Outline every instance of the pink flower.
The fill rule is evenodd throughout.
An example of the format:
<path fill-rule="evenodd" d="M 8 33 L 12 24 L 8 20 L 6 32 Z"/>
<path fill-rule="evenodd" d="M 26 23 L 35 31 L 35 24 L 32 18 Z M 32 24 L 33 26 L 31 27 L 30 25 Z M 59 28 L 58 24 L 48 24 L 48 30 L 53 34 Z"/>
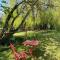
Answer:
<path fill-rule="evenodd" d="M 15 54 L 15 60 L 20 60 L 20 54 L 16 52 L 15 52 L 14 56 Z"/>
<path fill-rule="evenodd" d="M 21 53 L 20 51 L 20 59 L 25 60 L 26 60 L 27 55 L 26 52 L 22 51 Z"/>
<path fill-rule="evenodd" d="M 32 53 L 33 49 L 31 47 L 29 50 L 29 53 L 32 57 Z"/>
<path fill-rule="evenodd" d="M 27 41 L 23 42 L 23 45 L 26 46 L 33 46 L 29 49 L 29 53 L 32 57 L 32 54 L 34 47 L 38 45 L 39 43 L 39 41 L 37 40 L 33 40 L 29 41 L 31 40 L 25 40 Z"/>
<path fill-rule="evenodd" d="M 37 40 L 32 40 L 30 44 L 32 46 L 37 46 L 39 43 L 39 41 Z"/>
<path fill-rule="evenodd" d="M 22 43 L 24 46 L 29 46 L 31 42 L 30 40 L 27 40 Z"/>
<path fill-rule="evenodd" d="M 27 40 L 21 44 L 25 45 L 23 46 L 36 46 L 40 43 L 39 42 L 38 40 L 34 40 L 30 41 L 31 40 Z"/>
<path fill-rule="evenodd" d="M 12 43 L 10 43 L 10 48 L 11 48 L 13 53 L 15 57 L 15 60 L 21 60 L 19 59 L 26 60 L 27 55 L 25 51 L 23 51 L 19 53 L 16 51 L 16 49 Z"/>
<path fill-rule="evenodd" d="M 12 44 L 11 42 L 9 47 L 13 50 L 11 51 L 16 52 L 16 48 L 15 48 L 13 43 Z"/>

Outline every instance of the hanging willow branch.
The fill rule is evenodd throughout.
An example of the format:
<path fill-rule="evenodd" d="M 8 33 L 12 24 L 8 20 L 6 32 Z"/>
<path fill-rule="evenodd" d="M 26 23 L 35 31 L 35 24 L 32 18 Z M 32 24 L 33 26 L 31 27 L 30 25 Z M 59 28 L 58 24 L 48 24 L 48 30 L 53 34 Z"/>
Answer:
<path fill-rule="evenodd" d="M 18 6 L 23 3 L 23 1 L 18 4 L 16 4 L 8 15 L 6 19 L 6 21 L 2 31 L 4 34 L 5 31 L 8 27 L 8 23 L 13 13 Z"/>
<path fill-rule="evenodd" d="M 21 28 L 26 19 L 29 15 L 31 11 L 31 9 L 29 10 L 28 11 L 22 21 L 20 25 L 19 23 L 19 25 L 14 31 L 13 29 L 14 32 L 18 30 L 20 28 Z M 34 1 L 36 2 L 33 2 L 33 7 L 35 5 L 38 0 Z"/>
<path fill-rule="evenodd" d="M 14 30 L 12 31 L 15 32 L 16 31 L 22 26 L 26 19 L 29 15 L 31 10 L 29 10 L 26 14 L 21 23 L 22 24 L 18 24 L 20 25 Z"/>
<path fill-rule="evenodd" d="M 8 25 L 9 21 L 12 16 L 14 11 L 18 8 L 18 6 L 25 2 L 26 3 L 30 5 L 31 1 L 23 1 L 15 5 L 9 13 L 6 19 L 5 25 L 4 26 L 2 32 L 3 33 L 8 29 Z"/>
<path fill-rule="evenodd" d="M 7 30 L 9 21 L 12 16 L 13 12 L 17 9 L 20 4 L 25 3 L 29 4 L 31 7 L 32 8 L 34 8 L 30 5 L 33 3 L 33 6 L 36 5 L 37 1 L 40 1 L 38 0 L 34 0 L 34 2 L 30 1 L 23 1 L 18 4 L 16 4 L 8 15 L 6 19 L 6 21 L 2 31 L 3 33 Z M 29 10 L 26 15 L 23 19 L 21 23 L 14 31 L 17 31 L 24 22 L 28 15 L 29 15 L 30 11 L 31 10 Z M 19 15 L 19 13 L 16 17 L 15 16 L 12 22 L 11 25 L 12 26 L 15 20 Z M 34 10 L 32 9 L 31 9 L 32 11 Z M 34 12 L 33 11 L 33 13 L 34 13 Z"/>

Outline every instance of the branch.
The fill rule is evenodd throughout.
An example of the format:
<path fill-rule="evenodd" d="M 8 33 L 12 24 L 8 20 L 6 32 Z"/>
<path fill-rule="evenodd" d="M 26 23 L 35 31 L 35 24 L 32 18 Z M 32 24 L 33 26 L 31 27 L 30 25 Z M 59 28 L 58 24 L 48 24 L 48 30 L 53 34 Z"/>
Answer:
<path fill-rule="evenodd" d="M 22 12 L 23 11 L 19 12 L 17 16 L 14 17 L 11 23 L 11 26 L 9 32 L 13 31 L 12 30 L 11 28 L 13 27 L 14 21 L 18 18 L 16 17 L 20 17 L 19 16 Z"/>
<path fill-rule="evenodd" d="M 25 16 L 22 21 L 20 25 L 14 30 L 13 29 L 14 32 L 18 30 L 20 27 L 21 29 L 21 27 L 23 24 L 30 13 L 31 9 L 30 9 Z M 35 5 L 38 0 L 37 0 L 33 3 L 33 7 Z"/>
<path fill-rule="evenodd" d="M 14 23 L 14 22 L 17 18 L 17 16 L 18 18 L 20 14 L 19 14 L 15 17 L 14 18 L 11 24 L 10 31 L 11 33 L 11 29 Z"/>
<path fill-rule="evenodd" d="M 2 31 L 4 34 L 5 31 L 8 27 L 7 28 L 8 24 L 8 23 L 14 11 L 19 5 L 23 3 L 23 1 L 18 4 L 16 4 L 8 15 L 6 19 L 6 21 Z"/>
<path fill-rule="evenodd" d="M 8 26 L 8 23 L 14 11 L 18 6 L 24 2 L 28 4 L 27 2 L 29 1 L 24 1 L 20 2 L 20 3 L 15 5 L 7 17 L 6 20 L 5 24 L 3 28 L 2 33 L 3 33 L 7 30 Z M 33 5 L 35 5 L 35 3 L 39 0 L 36 0 Z M 26 20 L 24 20 L 26 17 L 23 19 L 22 23 Z M 15 29 L 18 30 L 18 29 L 19 28 Z M 30 3 L 31 3 L 31 2 L 30 1 Z"/>
<path fill-rule="evenodd" d="M 18 30 L 23 24 L 30 13 L 31 9 L 26 13 L 26 14 L 21 23 L 22 24 L 18 24 L 20 25 L 14 30 L 13 29 L 14 32 Z"/>

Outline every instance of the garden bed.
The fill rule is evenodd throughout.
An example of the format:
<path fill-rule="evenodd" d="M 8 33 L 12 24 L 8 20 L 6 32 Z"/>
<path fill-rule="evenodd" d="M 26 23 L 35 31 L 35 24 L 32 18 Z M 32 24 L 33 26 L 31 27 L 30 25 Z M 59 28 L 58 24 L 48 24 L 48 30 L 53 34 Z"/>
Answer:
<path fill-rule="evenodd" d="M 39 49 L 41 49 L 40 53 L 42 53 L 42 54 L 39 58 L 39 59 L 44 60 L 42 59 L 49 60 L 60 60 L 60 33 L 56 31 L 46 32 L 47 31 L 43 32 L 37 31 L 38 32 L 34 31 L 30 31 L 30 33 L 28 30 L 27 35 L 27 39 L 30 39 L 31 40 L 35 37 L 36 37 L 36 39 L 40 41 Z M 13 55 L 11 49 L 7 49 L 7 50 L 0 52 L 0 60 L 14 60 Z M 20 32 L 22 33 L 18 32 L 20 33 L 14 33 L 16 34 L 12 36 L 17 37 L 18 37 L 19 42 L 20 41 L 22 40 L 20 39 L 19 38 L 21 38 L 23 35 L 23 38 L 25 38 L 24 35 L 25 37 L 25 32 Z M 21 52 L 20 51 L 24 50 L 24 47 L 21 45 L 17 44 L 17 46 L 15 43 L 15 46 L 17 50 L 17 51 Z M 42 52 L 44 49 L 45 47 L 45 55 L 43 52 Z M 46 56 L 43 56 L 43 53 L 44 55 Z M 15 40 L 17 40 L 16 38 Z M 35 33 L 35 36 L 34 35 Z M 8 46 L 7 45 L 7 47 L 8 47 Z M 2 47 L 2 49 L 3 49 L 3 48 Z"/>

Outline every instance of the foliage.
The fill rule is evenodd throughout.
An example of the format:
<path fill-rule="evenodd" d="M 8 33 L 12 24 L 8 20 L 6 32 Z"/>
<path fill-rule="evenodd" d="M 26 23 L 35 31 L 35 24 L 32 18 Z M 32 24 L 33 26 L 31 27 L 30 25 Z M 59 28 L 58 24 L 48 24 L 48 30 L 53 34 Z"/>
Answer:
<path fill-rule="evenodd" d="M 25 0 L 19 1 L 17 4 L 16 0 L 10 0 L 11 2 L 11 7 L 9 7 L 1 6 L 4 8 L 4 12 L 7 14 L 3 17 L 3 25 L 2 23 L 3 31 L 2 29 L 0 36 L 1 34 L 0 41 L 1 39 L 0 44 L 2 41 L 3 46 L 5 44 L 6 46 L 10 44 L 11 41 L 14 43 L 18 51 L 20 51 L 25 50 L 29 52 L 26 54 L 30 54 L 28 56 L 28 60 L 30 59 L 31 60 L 31 57 L 35 59 L 33 60 L 36 60 L 37 57 L 37 60 L 60 60 L 60 54 L 59 49 L 60 51 L 60 44 L 59 46 L 60 42 L 59 40 L 60 38 L 60 33 L 55 31 L 55 30 L 59 30 L 60 32 L 60 5 L 59 7 L 60 3 L 59 3 L 60 1 L 58 0 L 59 1 L 55 0 L 51 1 L 53 0 Z M 35 39 L 40 41 L 40 45 L 37 46 L 39 47 L 34 47 L 34 43 L 32 43 L 30 40 L 29 44 L 26 45 L 31 45 L 28 47 L 26 46 L 22 46 L 22 42 L 26 40 L 27 39 L 31 40 Z M 14 60 L 13 57 L 14 56 L 10 53 L 10 54 L 6 52 L 11 52 L 12 51 L 8 48 L 4 49 L 2 47 L 2 52 L 3 50 L 2 54 L 0 51 L 1 55 L 5 56 L 4 57 L 0 59 L 3 60 L 4 60 L 3 58 L 5 57 L 5 59 L 6 60 L 10 59 L 10 56 L 8 57 L 9 56 L 7 55 L 11 55 L 13 60 Z M 36 31 L 29 31 L 27 32 L 27 29 L 28 30 L 36 30 Z M 26 32 L 20 32 L 20 34 L 18 31 L 26 31 Z M 37 31 L 38 30 L 36 29 L 41 30 L 43 31 Z M 16 32 L 17 32 L 19 33 L 14 34 Z M 3 3 L 5 3 L 4 0 Z M 31 47 L 33 45 L 33 48 Z M 17 55 L 19 55 L 18 52 Z M 4 51 L 7 50 L 9 51 Z M 14 54 L 16 53 L 15 51 Z M 26 53 L 25 51 L 24 53 Z"/>
<path fill-rule="evenodd" d="M 38 39 L 41 43 L 39 43 L 38 47 L 36 47 L 36 49 L 34 49 L 35 52 L 37 50 L 37 54 L 38 54 L 37 56 L 39 55 L 40 57 L 39 57 L 39 60 L 43 60 L 44 58 L 45 60 L 60 60 L 59 56 L 60 57 L 60 40 L 59 39 L 60 39 L 60 33 L 56 31 L 39 31 L 39 32 L 28 32 L 27 34 L 28 34 L 27 39 L 29 39 L 32 40 L 34 37 L 33 36 L 35 34 L 36 35 L 36 39 Z M 9 60 L 10 59 L 10 60 L 14 60 L 13 55 L 11 50 L 12 50 L 7 48 L 9 46 L 5 47 L 4 45 L 2 49 L 2 45 L 0 51 L 2 51 L 2 52 L 0 52 L 1 55 L 0 55 L 0 57 L 2 57 L 2 58 L 0 58 L 1 60 L 3 60 L 4 58 L 6 58 L 6 60 Z M 23 41 L 19 39 L 18 43 L 16 44 L 14 43 L 14 45 L 19 53 L 21 51 L 29 49 L 30 47 L 28 48 L 28 47 L 25 47 L 23 45 L 19 44 L 19 41 Z M 22 34 L 22 31 L 21 34 L 19 32 L 20 36 L 23 35 L 24 36 L 25 34 Z M 31 59 L 30 59 L 31 57 L 28 57 L 28 60 L 30 59 L 31 60 Z M 40 54 L 38 54 L 38 51 L 41 51 L 39 52 Z M 6 48 L 6 50 L 4 50 Z M 35 54 L 34 52 L 33 54 Z M 16 35 L 18 37 L 17 35 Z M 17 41 L 17 40 L 16 40 Z M 5 48 L 4 48 L 5 47 Z M 7 57 L 7 58 L 6 57 Z M 38 60 L 38 59 L 37 60 Z"/>
<path fill-rule="evenodd" d="M 33 28 L 34 29 L 33 27 L 37 27 L 37 30 L 39 28 L 41 29 L 41 26 L 40 25 L 42 24 L 43 25 L 42 29 L 44 29 L 44 27 L 47 27 L 47 29 L 49 28 L 48 26 L 48 23 L 50 25 L 50 29 L 55 29 L 56 28 L 56 26 L 58 23 L 57 23 L 54 14 L 53 14 L 53 11 L 55 13 L 55 9 L 57 5 L 55 6 L 55 1 L 50 1 L 51 3 L 49 3 L 49 0 L 48 1 L 40 1 L 40 0 L 37 1 L 36 4 L 34 5 L 35 0 L 32 1 L 32 0 L 30 1 L 28 0 L 28 1 L 25 1 L 23 0 L 24 2 L 20 4 L 15 2 L 13 3 L 14 6 L 14 3 L 17 4 L 17 5 L 15 5 L 15 6 L 17 6 L 15 9 L 12 7 L 10 14 L 12 12 L 12 14 L 8 16 L 8 17 L 10 16 L 10 18 L 9 19 L 8 18 L 6 20 L 10 22 L 5 23 L 5 27 L 8 24 L 8 27 L 7 27 L 8 29 L 13 27 L 11 27 L 12 24 L 15 29 L 12 30 L 15 31 L 18 30 L 19 28 L 22 29 L 22 28 L 20 28 L 21 26 L 22 25 L 23 28 L 26 28 L 29 29 L 30 28 L 30 29 Z M 29 13 L 27 18 L 26 17 L 24 17 L 24 15 L 26 16 L 28 10 L 31 9 L 31 12 Z M 18 25 L 16 21 L 19 21 L 20 20 L 20 22 L 18 22 Z M 13 23 L 11 24 L 12 20 L 13 20 Z M 14 10 L 12 11 L 13 8 Z M 28 5 L 27 3 L 29 3 Z M 19 12 L 17 13 L 17 11 Z M 22 17 L 21 19 L 20 17 Z M 45 24 L 46 26 L 44 26 Z M 23 27 L 24 25 L 25 27 Z M 39 3 L 39 2 L 41 2 Z M 34 7 L 32 8 L 32 7 Z M 43 18 L 45 18 L 43 19 Z M 25 21 L 25 20 L 27 20 Z M 39 20 L 37 21 L 37 20 Z M 29 22 L 29 21 L 31 21 Z M 27 22 L 25 23 L 25 22 Z M 21 24 L 21 23 L 23 23 Z M 28 24 L 28 23 L 30 23 Z M 17 5 L 18 5 L 18 6 Z M 38 7 L 37 7 L 38 6 Z M 33 9 L 34 8 L 34 9 Z M 19 13 L 19 14 L 18 14 Z M 25 19 L 26 18 L 26 19 Z M 23 20 L 23 21 L 22 20 Z M 19 26 L 20 26 L 20 27 Z M 39 26 L 40 26 L 40 27 Z M 6 28 L 5 28 L 6 29 Z M 46 28 L 45 28 L 46 29 Z M 8 31 L 9 31 L 9 30 Z"/>

